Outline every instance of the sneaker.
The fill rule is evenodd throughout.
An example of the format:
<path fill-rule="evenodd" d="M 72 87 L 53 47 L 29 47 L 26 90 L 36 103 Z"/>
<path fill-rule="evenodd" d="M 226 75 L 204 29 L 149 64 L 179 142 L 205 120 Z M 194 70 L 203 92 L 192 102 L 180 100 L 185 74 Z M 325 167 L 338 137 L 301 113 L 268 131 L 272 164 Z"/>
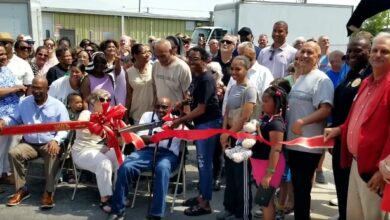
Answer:
<path fill-rule="evenodd" d="M 226 210 L 225 210 L 221 212 L 216 215 L 216 219 L 219 220 L 224 220 L 229 217 L 233 216 L 234 217 L 233 213 L 230 212 Z"/>
<path fill-rule="evenodd" d="M 13 195 L 11 197 L 8 201 L 7 204 L 7 206 L 14 206 L 18 205 L 24 200 L 30 197 L 30 195 L 29 191 L 22 188 L 21 188 Z"/>
<path fill-rule="evenodd" d="M 329 205 L 334 206 L 338 206 L 338 199 L 336 198 L 329 200 Z"/>
<path fill-rule="evenodd" d="M 320 184 L 325 184 L 326 182 L 325 177 L 322 170 L 318 171 L 316 171 L 316 176 L 315 181 Z"/>
<path fill-rule="evenodd" d="M 262 214 L 263 214 L 261 209 L 258 209 L 254 212 L 253 217 L 256 218 L 260 218 L 258 219 L 262 218 Z"/>
<path fill-rule="evenodd" d="M 41 201 L 41 205 L 40 208 L 43 209 L 50 209 L 54 207 L 55 206 L 53 197 L 51 192 L 45 192 L 42 197 Z"/>
<path fill-rule="evenodd" d="M 115 214 L 111 214 L 105 219 L 108 220 L 124 220 L 124 214 L 120 215 Z"/>

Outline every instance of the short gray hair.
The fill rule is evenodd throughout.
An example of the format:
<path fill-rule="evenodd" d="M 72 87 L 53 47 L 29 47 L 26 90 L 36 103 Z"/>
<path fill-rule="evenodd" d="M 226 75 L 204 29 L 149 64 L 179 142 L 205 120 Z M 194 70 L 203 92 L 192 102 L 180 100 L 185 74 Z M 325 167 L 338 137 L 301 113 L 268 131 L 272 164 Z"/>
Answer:
<path fill-rule="evenodd" d="M 111 94 L 107 91 L 103 89 L 95 89 L 90 95 L 89 94 L 88 101 L 91 105 L 92 104 L 96 103 L 99 99 L 100 97 L 105 98 L 110 98 L 111 96 Z"/>
<path fill-rule="evenodd" d="M 238 51 L 240 49 L 248 48 L 253 50 L 254 52 L 255 50 L 255 46 L 252 42 L 247 41 L 240 43 L 237 47 Z"/>
<path fill-rule="evenodd" d="M 375 44 L 377 40 L 382 39 L 386 39 L 390 40 L 390 33 L 385 32 L 381 32 L 377 34 L 373 39 L 373 44 Z"/>

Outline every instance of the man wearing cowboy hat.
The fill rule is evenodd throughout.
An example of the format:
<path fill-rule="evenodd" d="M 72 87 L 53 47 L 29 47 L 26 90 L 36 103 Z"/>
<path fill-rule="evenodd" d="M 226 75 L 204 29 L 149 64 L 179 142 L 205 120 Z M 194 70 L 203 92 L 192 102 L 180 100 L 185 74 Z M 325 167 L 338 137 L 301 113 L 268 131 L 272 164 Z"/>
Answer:
<path fill-rule="evenodd" d="M 17 56 L 13 53 L 13 48 L 14 40 L 9 32 L 0 32 L 0 43 L 2 43 L 5 47 L 9 61 L 8 65 L 7 66 L 11 71 L 13 74 L 17 79 L 17 85 L 24 85 L 28 87 L 32 84 L 32 81 L 34 77 L 33 71 L 32 71 L 31 67 L 28 62 Z"/>

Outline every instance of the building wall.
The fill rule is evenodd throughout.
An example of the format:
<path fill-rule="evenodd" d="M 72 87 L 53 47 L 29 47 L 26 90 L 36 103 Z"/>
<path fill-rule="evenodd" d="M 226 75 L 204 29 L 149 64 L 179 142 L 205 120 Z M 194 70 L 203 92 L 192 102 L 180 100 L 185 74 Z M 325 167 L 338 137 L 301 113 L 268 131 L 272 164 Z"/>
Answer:
<path fill-rule="evenodd" d="M 105 39 L 110 38 L 118 39 L 121 35 L 121 16 L 97 15 L 54 12 L 44 12 L 43 14 L 44 19 L 52 19 L 54 22 L 44 21 L 44 23 L 53 24 L 54 27 L 44 27 L 43 32 L 50 29 L 50 37 L 57 39 L 63 37 L 59 35 L 66 33 L 71 35 L 74 29 L 74 38 L 77 45 L 82 39 L 87 38 L 95 42 L 99 43 Z M 124 22 L 124 33 L 143 43 L 147 43 L 148 36 L 153 35 L 157 37 L 162 37 L 179 33 L 191 35 L 192 31 L 191 26 L 202 25 L 204 22 L 169 19 L 146 18 L 142 17 L 125 17 Z M 66 32 L 62 29 L 71 30 Z"/>

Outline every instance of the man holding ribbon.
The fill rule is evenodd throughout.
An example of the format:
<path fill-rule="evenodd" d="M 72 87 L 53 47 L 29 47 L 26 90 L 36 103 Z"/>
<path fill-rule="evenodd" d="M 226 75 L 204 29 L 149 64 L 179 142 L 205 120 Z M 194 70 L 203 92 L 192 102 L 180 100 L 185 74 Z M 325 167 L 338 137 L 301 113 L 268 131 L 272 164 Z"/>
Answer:
<path fill-rule="evenodd" d="M 153 189 L 153 198 L 151 208 L 148 219 L 152 220 L 159 219 L 164 216 L 165 208 L 165 198 L 168 190 L 170 173 L 175 169 L 179 162 L 179 153 L 180 139 L 172 138 L 161 141 L 156 144 L 151 142 L 151 136 L 156 133 L 162 131 L 161 127 L 157 127 L 157 128 L 141 131 L 138 134 L 147 146 L 135 152 L 128 156 L 118 170 L 117 179 L 114 193 L 112 199 L 111 210 L 105 208 L 105 211 L 111 211 L 112 214 L 107 219 L 123 219 L 125 209 L 126 198 L 128 194 L 130 185 L 132 187 L 133 182 L 142 172 L 150 170 L 155 166 L 155 171 Z M 172 106 L 170 99 L 165 97 L 162 97 L 157 100 L 153 112 L 146 112 L 141 116 L 140 125 L 148 123 L 152 123 L 162 121 L 162 119 L 169 111 Z M 154 151 L 154 147 L 158 147 L 155 164 L 153 166 Z M 177 128 L 182 130 L 182 127 Z"/>
<path fill-rule="evenodd" d="M 347 206 L 347 219 L 389 219 L 387 215 L 381 211 L 380 207 L 381 199 L 380 195 L 382 194 L 385 182 L 379 168 L 380 161 L 390 154 L 390 115 L 389 111 L 390 107 L 390 33 L 379 33 L 373 40 L 369 61 L 372 67 L 372 74 L 364 80 L 362 82 L 358 92 L 354 99 L 348 117 L 344 123 L 338 127 L 325 129 L 324 136 L 325 141 L 331 138 L 341 135 L 341 167 L 351 167 L 349 178 Z"/>
<path fill-rule="evenodd" d="M 9 150 L 9 156 L 12 163 L 13 172 L 15 175 L 15 182 L 16 192 L 7 202 L 7 206 L 15 206 L 31 196 L 25 184 L 25 161 L 37 158 L 39 156 L 43 157 L 44 163 L 45 176 L 46 182 L 45 191 L 41 201 L 41 208 L 48 209 L 54 207 L 54 202 L 52 194 L 54 190 L 55 181 L 54 180 L 59 163 L 59 156 L 61 152 L 60 145 L 67 136 L 68 131 L 60 131 L 56 132 L 50 132 L 35 134 L 25 134 L 19 144 Z M 49 87 L 47 80 L 43 77 L 36 77 L 32 82 L 32 95 L 20 102 L 14 114 L 0 119 L 0 132 L 5 126 L 50 123 L 70 120 L 65 106 L 59 101 L 47 95 Z"/>

